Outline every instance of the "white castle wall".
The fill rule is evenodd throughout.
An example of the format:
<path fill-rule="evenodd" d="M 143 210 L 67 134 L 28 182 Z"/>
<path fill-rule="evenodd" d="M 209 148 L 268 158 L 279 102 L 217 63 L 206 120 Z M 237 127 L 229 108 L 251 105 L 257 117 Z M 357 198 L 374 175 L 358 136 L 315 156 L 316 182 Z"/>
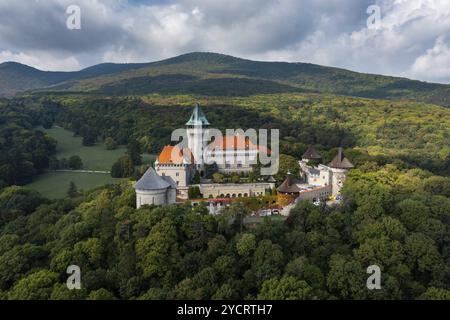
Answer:
<path fill-rule="evenodd" d="M 175 203 L 176 192 L 175 189 L 172 189 L 175 194 L 175 198 L 173 195 L 169 195 L 171 189 L 159 189 L 157 190 L 136 190 L 136 204 L 138 209 L 144 205 L 165 205 Z"/>
<path fill-rule="evenodd" d="M 225 150 L 206 150 L 206 158 L 209 164 L 210 163 L 216 162 L 218 171 L 226 174 L 237 173 L 247 173 L 252 171 L 252 165 L 257 163 L 258 151 L 256 150 L 243 150 L 227 149 Z"/>
<path fill-rule="evenodd" d="M 232 197 L 243 197 L 264 196 L 266 189 L 273 189 L 276 185 L 272 183 L 255 183 L 247 184 L 243 184 L 203 184 L 199 185 L 200 191 L 203 195 L 204 198 L 209 198 Z"/>
<path fill-rule="evenodd" d="M 155 169 L 158 175 L 171 177 L 179 187 L 187 187 L 191 178 L 190 175 L 190 170 L 187 165 L 183 164 L 161 164 L 155 163 Z"/>
<path fill-rule="evenodd" d="M 343 169 L 339 169 L 331 168 L 332 176 L 332 195 L 335 196 L 340 195 L 341 190 L 346 179 L 347 170 Z"/>
<path fill-rule="evenodd" d="M 318 169 L 318 174 L 312 174 L 308 175 L 308 181 L 307 179 L 308 184 L 316 186 L 327 186 L 331 184 L 331 173 L 329 168 L 323 165 L 319 165 L 316 169 Z"/>
<path fill-rule="evenodd" d="M 299 164 L 306 177 L 306 181 L 308 185 L 323 187 L 330 186 L 330 194 L 334 196 L 339 195 L 343 186 L 348 170 L 344 169 L 340 169 L 332 168 L 322 164 L 314 168 L 319 174 L 311 174 L 310 169 L 312 168 L 308 165 L 308 161 L 301 160 Z"/>

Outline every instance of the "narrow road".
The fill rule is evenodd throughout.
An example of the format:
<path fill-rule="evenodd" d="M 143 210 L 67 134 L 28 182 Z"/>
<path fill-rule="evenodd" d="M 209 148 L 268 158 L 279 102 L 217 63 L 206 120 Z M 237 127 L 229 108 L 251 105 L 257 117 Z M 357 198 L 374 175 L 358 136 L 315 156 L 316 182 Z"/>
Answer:
<path fill-rule="evenodd" d="M 46 170 L 46 172 L 67 172 L 84 173 L 92 173 L 105 174 L 109 174 L 112 172 L 108 171 L 103 171 L 85 170 L 71 170 L 65 169 L 67 170 Z"/>

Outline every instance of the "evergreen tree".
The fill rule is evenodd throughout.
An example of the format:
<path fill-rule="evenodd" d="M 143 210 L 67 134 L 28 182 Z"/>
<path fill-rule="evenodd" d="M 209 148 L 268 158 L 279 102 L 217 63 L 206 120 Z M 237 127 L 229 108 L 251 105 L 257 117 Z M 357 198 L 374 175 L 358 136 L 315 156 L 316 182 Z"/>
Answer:
<path fill-rule="evenodd" d="M 128 155 L 127 155 L 118 159 L 113 165 L 111 169 L 111 176 L 115 178 L 127 178 L 132 176 L 135 170 L 134 167 L 133 163 L 131 159 Z"/>
<path fill-rule="evenodd" d="M 192 186 L 194 187 L 189 187 L 188 191 L 188 195 L 189 199 L 197 199 L 202 197 L 202 195 L 199 187 L 197 186 Z"/>
<path fill-rule="evenodd" d="M 94 146 L 97 140 L 97 133 L 95 129 L 89 126 L 84 126 L 81 131 L 82 137 L 83 137 L 82 144 L 84 146 Z"/>
<path fill-rule="evenodd" d="M 127 153 L 134 165 L 140 165 L 142 162 L 141 152 L 141 148 L 139 142 L 135 140 L 132 140 L 127 146 Z"/>
<path fill-rule="evenodd" d="M 69 184 L 69 187 L 67 191 L 67 195 L 71 198 L 78 196 L 78 190 L 76 185 L 72 180 Z"/>
<path fill-rule="evenodd" d="M 193 184 L 200 184 L 201 180 L 200 173 L 197 171 L 196 171 L 192 181 Z"/>
<path fill-rule="evenodd" d="M 82 168 L 83 167 L 83 163 L 81 158 L 80 157 L 75 155 L 70 158 L 68 164 L 69 168 L 73 170 L 78 170 Z"/>

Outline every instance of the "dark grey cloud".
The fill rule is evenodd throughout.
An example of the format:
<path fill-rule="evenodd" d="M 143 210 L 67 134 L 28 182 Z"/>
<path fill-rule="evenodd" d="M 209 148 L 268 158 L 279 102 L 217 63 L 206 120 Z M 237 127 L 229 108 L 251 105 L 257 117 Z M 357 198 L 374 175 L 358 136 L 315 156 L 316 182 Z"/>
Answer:
<path fill-rule="evenodd" d="M 101 8 L 86 1 L 17 1 L 1 0 L 0 5 L 0 33 L 2 45 L 20 49 L 52 50 L 67 51 L 75 54 L 104 47 L 117 42 L 121 42 L 131 36 L 121 28 L 119 21 L 113 20 L 111 15 L 105 15 L 99 14 Z M 80 6 L 82 14 L 82 30 L 77 31 L 69 30 L 66 26 L 67 15 L 66 10 L 70 3 L 76 3 Z"/>

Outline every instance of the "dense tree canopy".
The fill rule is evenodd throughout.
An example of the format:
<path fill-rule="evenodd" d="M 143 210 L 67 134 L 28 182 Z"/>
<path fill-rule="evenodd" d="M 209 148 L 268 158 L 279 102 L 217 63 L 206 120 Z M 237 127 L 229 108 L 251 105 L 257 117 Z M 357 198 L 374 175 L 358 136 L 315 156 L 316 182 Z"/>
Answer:
<path fill-rule="evenodd" d="M 427 191 L 428 179 L 436 179 L 429 173 L 418 169 L 406 170 L 388 164 L 373 171 L 357 169 L 351 172 L 344 188 L 345 201 L 339 207 L 317 207 L 307 202 L 300 202 L 286 219 L 265 218 L 255 225 L 245 223 L 246 209 L 238 204 L 223 215 L 211 216 L 203 206 L 177 205 L 166 207 L 145 206 L 136 211 L 134 190 L 127 184 L 105 187 L 76 198 L 50 202 L 33 194 L 34 202 L 20 202 L 17 197 L 28 192 L 19 187 L 6 188 L 0 194 L 0 211 L 7 213 L 0 222 L 0 297 L 15 299 L 240 299 L 448 299 L 450 290 L 450 201 L 448 196 Z M 69 291 L 65 286 L 67 265 L 79 265 L 82 272 L 82 290 Z M 371 265 L 378 265 L 382 271 L 381 290 L 368 290 L 366 286 L 368 276 L 366 269 Z M 441 185 L 449 183 L 446 177 Z"/>
<path fill-rule="evenodd" d="M 384 101 L 309 94 L 305 95 L 287 93 L 259 96 L 210 98 L 206 100 L 190 96 L 105 97 L 72 95 L 56 95 L 51 98 L 39 95 L 0 101 L 0 299 L 333 299 L 450 299 L 450 181 L 449 110 L 441 107 L 406 101 L 389 102 Z M 112 168 L 113 177 L 133 176 L 142 151 L 157 153 L 169 142 L 172 129 L 183 127 L 196 100 L 206 104 L 205 111 L 210 122 L 217 128 L 273 128 L 281 130 L 279 183 L 289 169 L 296 176 L 297 162 L 309 144 L 314 144 L 326 163 L 331 160 L 339 146 L 345 147 L 346 155 L 358 167 L 350 173 L 343 190 L 344 202 L 333 207 L 317 207 L 301 201 L 286 219 L 266 218 L 256 223 L 245 223 L 249 210 L 259 206 L 255 198 L 232 206 L 221 216 L 210 216 L 204 206 L 192 207 L 188 204 L 160 208 L 147 206 L 135 210 L 135 194 L 129 183 L 101 187 L 86 193 L 70 191 L 71 197 L 62 200 L 51 201 L 18 185 L 25 184 L 36 174 L 48 168 L 68 168 L 70 160 L 53 158 L 57 143 L 36 128 L 41 125 L 49 128 L 54 122 L 82 137 L 84 144 L 91 145 L 101 139 L 108 147 L 117 144 L 128 145 L 127 155 L 119 159 Z M 68 265 L 78 265 L 82 272 L 82 290 L 69 291 L 65 285 Z M 371 290 L 366 287 L 369 265 L 379 265 L 382 276 L 382 290 Z M 213 175 L 213 180 L 223 182 L 225 176 Z M 258 176 L 247 177 L 254 182 Z"/>
<path fill-rule="evenodd" d="M 16 101 L 0 100 L 0 188 L 9 185 L 14 185 L 23 184 L 30 181 L 34 175 L 48 168 L 51 157 L 55 152 L 57 142 L 39 130 L 35 130 L 35 126 L 39 125 L 43 122 L 41 108 L 47 108 L 47 117 L 51 117 L 53 104 L 45 101 L 41 103 L 39 108 L 30 107 L 26 108 L 23 101 L 18 102 Z"/>

